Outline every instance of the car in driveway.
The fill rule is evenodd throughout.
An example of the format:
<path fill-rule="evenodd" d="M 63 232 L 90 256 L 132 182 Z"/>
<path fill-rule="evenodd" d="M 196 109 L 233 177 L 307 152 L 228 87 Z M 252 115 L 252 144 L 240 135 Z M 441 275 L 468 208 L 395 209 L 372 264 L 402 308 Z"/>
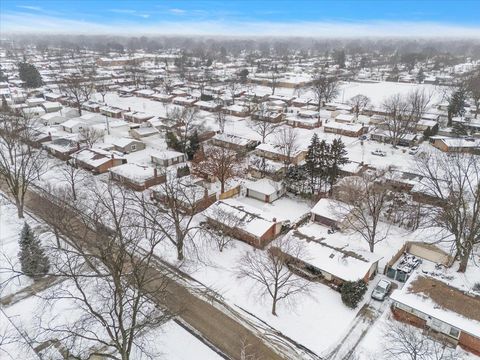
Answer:
<path fill-rule="evenodd" d="M 384 157 L 386 156 L 386 152 L 379 149 L 377 149 L 371 152 L 374 155 Z"/>
<path fill-rule="evenodd" d="M 416 146 L 409 149 L 409 154 L 412 155 L 416 155 L 418 153 L 419 149 L 419 148 L 420 147 Z"/>
<path fill-rule="evenodd" d="M 371 295 L 372 298 L 376 300 L 383 301 L 389 293 L 391 289 L 392 285 L 393 284 L 389 281 L 385 279 L 381 279 L 377 284 L 374 289 Z"/>

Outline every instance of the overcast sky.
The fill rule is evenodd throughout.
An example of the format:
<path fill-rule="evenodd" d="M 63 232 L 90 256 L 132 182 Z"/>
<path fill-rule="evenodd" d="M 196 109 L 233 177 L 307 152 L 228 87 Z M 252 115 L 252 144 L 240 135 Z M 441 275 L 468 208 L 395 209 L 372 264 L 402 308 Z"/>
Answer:
<path fill-rule="evenodd" d="M 240 36 L 263 35 L 332 37 L 337 36 L 393 36 L 480 37 L 480 1 L 429 1 L 425 0 L 409 1 L 341 1 L 301 0 L 293 1 L 271 0 L 267 1 L 253 0 L 194 1 L 140 0 L 69 0 L 32 0 L 28 1 L 0 0 L 0 34 L 15 32 L 97 34 L 114 33 L 126 35 L 157 34 L 236 35 Z"/>

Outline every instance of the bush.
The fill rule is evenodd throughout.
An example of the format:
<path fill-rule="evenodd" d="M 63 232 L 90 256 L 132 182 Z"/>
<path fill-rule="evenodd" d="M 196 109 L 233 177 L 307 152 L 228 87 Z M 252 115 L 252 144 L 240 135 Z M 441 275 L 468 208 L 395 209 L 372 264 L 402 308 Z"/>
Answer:
<path fill-rule="evenodd" d="M 364 295 L 367 290 L 367 286 L 363 280 L 359 280 L 354 282 L 352 281 L 345 282 L 341 287 L 341 297 L 344 304 L 349 307 L 353 309 L 357 307 L 358 303 L 363 299 Z"/>
<path fill-rule="evenodd" d="M 478 282 L 474 284 L 472 290 L 473 288 L 473 291 L 480 293 L 480 282 Z"/>

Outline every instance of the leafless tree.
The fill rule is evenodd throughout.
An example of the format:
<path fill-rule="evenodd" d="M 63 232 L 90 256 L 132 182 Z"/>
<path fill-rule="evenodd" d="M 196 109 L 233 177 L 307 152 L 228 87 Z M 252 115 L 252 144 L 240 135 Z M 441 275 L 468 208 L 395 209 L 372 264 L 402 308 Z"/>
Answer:
<path fill-rule="evenodd" d="M 361 235 L 364 240 L 368 243 L 370 252 L 374 253 L 374 248 L 376 244 L 384 240 L 388 235 L 388 228 L 384 229 L 379 229 L 380 222 L 392 197 L 390 189 L 385 183 L 385 171 L 366 171 L 362 175 L 349 177 L 345 178 L 339 182 L 334 191 L 336 198 L 341 201 L 331 210 L 336 212 L 343 217 L 348 228 Z"/>
<path fill-rule="evenodd" d="M 467 90 L 473 100 L 475 107 L 475 119 L 477 119 L 478 115 L 480 112 L 480 71 L 475 72 L 477 73 L 472 74 L 472 75 L 467 81 Z"/>
<path fill-rule="evenodd" d="M 134 351 L 152 358 L 154 350 L 151 346 L 152 339 L 148 336 L 147 331 L 160 326 L 171 318 L 172 314 L 159 310 L 155 304 L 156 300 L 161 303 L 165 297 L 168 280 L 162 272 L 153 270 L 156 249 L 165 236 L 160 232 L 145 231 L 146 219 L 138 216 L 142 212 L 130 191 L 112 184 L 102 185 L 92 188 L 88 202 L 76 204 L 72 210 L 75 218 L 62 229 L 63 234 L 74 238 L 73 242 L 66 239 L 52 248 L 54 273 L 68 282 L 68 286 L 54 286 L 42 296 L 48 306 L 46 310 L 57 307 L 59 302 L 67 300 L 74 304 L 78 318 L 73 322 L 51 322 L 48 316 L 44 320 L 40 315 L 39 334 L 49 338 L 58 339 L 69 351 L 69 358 L 89 358 L 93 356 L 112 359 L 125 360 L 132 358 Z"/>
<path fill-rule="evenodd" d="M 236 228 L 242 224 L 242 219 L 235 215 L 220 208 L 208 209 L 214 213 L 210 215 L 218 221 L 209 223 L 208 226 L 204 232 L 203 235 L 207 236 L 210 241 L 214 243 L 215 247 L 221 252 L 231 244 L 236 241 L 231 235 L 231 230 Z"/>
<path fill-rule="evenodd" d="M 137 201 L 142 205 L 143 215 L 152 225 L 152 229 L 163 233 L 166 239 L 176 248 L 177 254 L 177 258 L 180 262 L 184 260 L 186 251 L 189 251 L 192 255 L 199 255 L 202 244 L 193 242 L 194 237 L 200 230 L 198 224 L 193 221 L 195 215 L 204 204 L 206 200 L 205 196 L 206 190 L 200 193 L 198 187 L 186 178 L 175 179 L 167 175 L 167 181 L 160 185 L 158 191 L 159 203 L 153 204 L 141 195 L 137 197 Z"/>
<path fill-rule="evenodd" d="M 233 105 L 235 102 L 235 98 L 238 94 L 239 91 L 242 87 L 241 83 L 239 82 L 237 78 L 231 78 L 227 83 L 227 89 L 231 97 Z"/>
<path fill-rule="evenodd" d="M 225 192 L 225 183 L 232 178 L 239 175 L 241 167 L 240 166 L 241 161 L 238 156 L 237 152 L 222 147 L 212 146 L 206 146 L 195 154 L 192 164 L 193 172 L 208 178 L 215 178 L 219 180 L 221 185 L 221 193 Z"/>
<path fill-rule="evenodd" d="M 357 120 L 358 120 L 359 114 L 366 109 L 367 109 L 371 102 L 370 98 L 364 95 L 360 94 L 354 96 L 347 102 L 353 107 L 353 111 L 355 115 Z"/>
<path fill-rule="evenodd" d="M 269 73 L 268 82 L 268 84 L 272 91 L 272 95 L 276 94 L 275 93 L 275 91 L 278 85 L 279 79 L 279 72 L 278 74 L 277 70 L 274 70 Z"/>
<path fill-rule="evenodd" d="M 298 134 L 297 130 L 291 127 L 284 127 L 276 132 L 275 139 L 275 144 L 281 148 L 282 154 L 284 157 L 284 162 L 285 166 L 291 165 L 292 161 L 292 157 L 299 148 L 299 141 Z"/>
<path fill-rule="evenodd" d="M 60 174 L 61 176 L 67 183 L 71 193 L 70 195 L 74 201 L 78 200 L 77 199 L 77 186 L 81 184 L 87 177 L 86 172 L 82 169 L 67 162 L 67 165 L 61 167 Z"/>
<path fill-rule="evenodd" d="M 274 245 L 271 245 L 266 251 L 250 251 L 245 253 L 240 260 L 238 274 L 238 278 L 248 278 L 254 281 L 258 287 L 260 296 L 271 298 L 272 304 L 271 310 L 273 315 L 277 315 L 276 311 L 278 302 L 283 301 L 291 301 L 298 295 L 309 293 L 311 283 L 307 280 L 297 276 L 287 267 L 297 259 L 304 259 L 305 255 L 301 242 L 288 237 L 283 237 L 276 240 Z"/>
<path fill-rule="evenodd" d="M 188 143 L 188 139 L 192 132 L 194 127 L 198 127 L 197 121 L 198 119 L 198 108 L 189 107 L 187 108 L 173 108 L 169 115 L 176 123 L 180 131 L 180 140 L 184 147 L 183 152 L 186 153 L 186 148 Z"/>
<path fill-rule="evenodd" d="M 99 83 L 95 85 L 95 89 L 102 97 L 102 102 L 105 103 L 105 97 L 106 95 L 109 91 L 108 81 L 106 80 L 104 80 Z"/>
<path fill-rule="evenodd" d="M 277 130 L 279 124 L 269 121 L 267 117 L 269 111 L 265 103 L 260 103 L 254 109 L 252 113 L 256 113 L 258 115 L 258 119 L 252 120 L 250 124 L 250 128 L 261 137 L 263 143 L 265 143 L 266 138 Z"/>
<path fill-rule="evenodd" d="M 27 192 L 34 180 L 39 179 L 46 169 L 45 168 L 46 158 L 42 150 L 33 149 L 29 144 L 33 141 L 32 136 L 32 125 L 29 120 L 21 117 L 13 116 L 6 114 L 0 114 L 0 179 L 3 180 L 9 192 L 14 198 L 18 213 L 18 218 L 23 218 L 25 196 Z"/>
<path fill-rule="evenodd" d="M 220 133 L 224 133 L 226 121 L 226 116 L 225 111 L 223 108 L 219 108 L 215 113 L 215 117 L 218 123 L 220 131 Z"/>
<path fill-rule="evenodd" d="M 83 127 L 79 132 L 79 141 L 85 143 L 88 148 L 92 148 L 95 144 L 102 140 L 104 136 L 104 132 L 101 130 L 96 129 L 91 127 Z"/>
<path fill-rule="evenodd" d="M 326 102 L 331 101 L 338 95 L 339 89 L 339 85 L 338 78 L 332 75 L 328 75 L 321 71 L 317 70 L 313 76 L 312 84 L 310 88 L 314 95 L 315 100 L 317 104 L 317 111 L 320 111 L 321 108 Z"/>
<path fill-rule="evenodd" d="M 457 153 L 453 154 L 447 153 L 432 152 L 419 154 L 416 158 L 416 172 L 422 176 L 421 183 L 427 192 L 438 199 L 438 205 L 429 207 L 427 223 L 438 227 L 446 231 L 447 235 L 440 236 L 438 241 L 448 242 L 452 244 L 452 248 L 455 252 L 455 256 L 460 262 L 458 272 L 465 272 L 475 246 L 480 244 L 480 163 L 476 155 Z"/>
<path fill-rule="evenodd" d="M 455 349 L 450 347 L 446 344 L 427 336 L 422 329 L 419 329 L 412 326 L 395 321 L 396 322 L 389 322 L 384 331 L 383 337 L 384 347 L 383 354 L 386 359 L 397 360 L 450 360 L 461 359 L 461 355 L 456 352 Z"/>
<path fill-rule="evenodd" d="M 84 103 L 88 102 L 95 89 L 94 84 L 93 75 L 90 71 L 83 71 L 76 72 L 63 77 L 60 81 L 59 86 L 61 91 L 65 93 L 68 96 L 72 98 L 78 110 L 80 117 L 82 114 L 82 107 Z"/>
<path fill-rule="evenodd" d="M 388 115 L 385 124 L 394 147 L 409 134 L 415 133 L 418 122 L 422 117 L 431 100 L 432 95 L 421 89 L 416 89 L 406 95 L 398 94 L 393 95 L 384 100 L 383 107 Z"/>

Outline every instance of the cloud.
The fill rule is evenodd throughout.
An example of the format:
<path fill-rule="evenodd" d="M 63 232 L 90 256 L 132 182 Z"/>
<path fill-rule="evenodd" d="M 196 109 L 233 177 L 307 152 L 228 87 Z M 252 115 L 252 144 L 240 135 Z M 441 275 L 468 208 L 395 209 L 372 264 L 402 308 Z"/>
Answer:
<path fill-rule="evenodd" d="M 145 18 L 149 18 L 150 16 L 150 14 L 145 13 L 141 13 L 136 10 L 132 9 L 110 9 L 107 11 L 120 14 L 126 14 L 139 17 Z"/>
<path fill-rule="evenodd" d="M 169 13 L 170 11 L 171 13 L 180 15 L 181 14 L 185 14 L 186 12 L 187 11 L 182 9 L 176 8 L 173 8 L 169 9 Z"/>
<path fill-rule="evenodd" d="M 42 11 L 43 9 L 41 7 L 35 6 L 21 5 L 16 6 L 19 8 L 30 10 L 38 11 Z"/>
<path fill-rule="evenodd" d="M 4 12 L 0 14 L 0 33 L 55 33 L 88 34 L 114 34 L 125 35 L 140 34 L 151 35 L 155 34 L 178 35 L 214 35 L 237 36 L 286 36 L 325 37 L 431 37 L 465 38 L 480 38 L 480 26 L 467 26 L 430 22 L 371 21 L 365 22 L 332 21 L 304 22 L 227 21 L 217 20 L 196 21 L 192 20 L 176 21 L 171 20 L 157 21 L 150 19 L 148 23 L 139 22 L 133 18 L 137 16 L 148 18 L 149 14 L 125 12 L 129 9 L 116 9 L 131 15 L 132 19 L 114 22 L 91 22 L 46 15 L 21 12 Z"/>

